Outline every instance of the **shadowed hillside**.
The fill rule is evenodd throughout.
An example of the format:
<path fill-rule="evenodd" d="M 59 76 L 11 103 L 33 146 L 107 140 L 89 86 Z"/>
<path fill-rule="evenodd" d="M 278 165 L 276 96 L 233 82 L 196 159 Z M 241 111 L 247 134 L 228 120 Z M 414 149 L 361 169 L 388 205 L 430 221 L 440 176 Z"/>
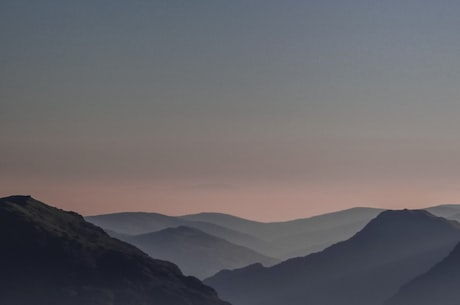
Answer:
<path fill-rule="evenodd" d="M 0 240 L 2 247 L 0 254 L 0 304 L 15 305 L 137 305 L 222 305 L 229 304 L 219 300 L 214 290 L 204 285 L 194 277 L 185 277 L 175 265 L 168 262 L 152 259 L 135 247 L 110 237 L 101 229 L 87 222 L 78 214 L 64 211 L 48 206 L 28 196 L 13 196 L 0 199 Z"/>

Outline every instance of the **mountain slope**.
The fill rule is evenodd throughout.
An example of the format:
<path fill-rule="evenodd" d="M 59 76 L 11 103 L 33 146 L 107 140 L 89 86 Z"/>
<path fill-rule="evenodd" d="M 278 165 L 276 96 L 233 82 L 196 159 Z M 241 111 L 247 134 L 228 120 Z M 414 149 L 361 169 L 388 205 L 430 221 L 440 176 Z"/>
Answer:
<path fill-rule="evenodd" d="M 160 231 L 124 238 L 124 240 L 138 247 L 154 258 L 166 259 L 177 264 L 185 274 L 193 275 L 202 278 L 210 276 L 223 269 L 233 269 L 242 267 L 254 263 L 259 262 L 265 265 L 273 265 L 277 260 L 262 255 L 242 246 L 233 244 L 225 240 L 208 234 L 194 228 L 181 226 L 176 228 L 170 228 Z"/>
<path fill-rule="evenodd" d="M 135 247 L 110 237 L 101 229 L 87 222 L 78 214 L 64 211 L 48 206 L 28 196 L 12 196 L 0 199 L 0 242 L 2 246 L 0 253 L 0 304 L 17 305 L 37 304 L 42 305 L 56 305 L 60 304 L 73 305 L 199 305 L 223 305 L 228 303 L 219 300 L 214 290 L 204 285 L 198 280 L 192 277 L 185 277 L 175 265 L 168 262 L 152 259 Z"/>
<path fill-rule="evenodd" d="M 448 254 L 460 239 L 460 224 L 434 216 L 426 211 L 385 211 L 380 214 L 350 239 L 332 246 L 321 252 L 289 260 L 269 268 L 256 265 L 234 271 L 224 271 L 204 281 L 215 288 L 222 297 L 238 305 L 274 305 L 278 304 L 291 305 L 309 304 L 322 305 L 346 304 L 351 305 L 380 305 L 388 298 L 394 294 L 403 283 L 424 272 Z"/>
<path fill-rule="evenodd" d="M 444 259 L 424 274 L 412 280 L 402 287 L 395 296 L 385 303 L 387 305 L 452 305 L 460 304 L 460 244 L 458 244 L 452 252 Z"/>

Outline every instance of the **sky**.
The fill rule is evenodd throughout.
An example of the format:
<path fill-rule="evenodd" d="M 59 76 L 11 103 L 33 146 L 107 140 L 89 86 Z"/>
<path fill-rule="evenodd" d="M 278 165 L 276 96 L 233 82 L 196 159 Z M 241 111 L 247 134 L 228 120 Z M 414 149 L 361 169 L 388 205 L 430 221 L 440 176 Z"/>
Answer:
<path fill-rule="evenodd" d="M 87 215 L 124 211 L 148 211 L 176 215 L 206 211 L 221 212 L 264 221 L 293 219 L 358 206 L 390 208 L 414 208 L 449 203 L 460 203 L 460 22 L 458 1 L 280 0 L 193 0 L 78 0 L 0 0 L 0 196 L 27 194 L 50 204 Z"/>

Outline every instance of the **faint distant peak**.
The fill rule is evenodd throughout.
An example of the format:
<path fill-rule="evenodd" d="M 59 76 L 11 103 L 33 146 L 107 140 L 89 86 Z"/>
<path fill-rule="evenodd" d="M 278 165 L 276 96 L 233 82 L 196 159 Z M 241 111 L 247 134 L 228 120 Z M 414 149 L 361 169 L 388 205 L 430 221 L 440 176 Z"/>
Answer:
<path fill-rule="evenodd" d="M 137 235 L 136 238 L 145 238 L 162 236 L 177 237 L 200 237 L 198 238 L 204 237 L 212 239 L 216 239 L 222 240 L 217 237 L 204 232 L 196 228 L 191 227 L 182 225 L 175 227 L 170 227 L 157 231 Z"/>

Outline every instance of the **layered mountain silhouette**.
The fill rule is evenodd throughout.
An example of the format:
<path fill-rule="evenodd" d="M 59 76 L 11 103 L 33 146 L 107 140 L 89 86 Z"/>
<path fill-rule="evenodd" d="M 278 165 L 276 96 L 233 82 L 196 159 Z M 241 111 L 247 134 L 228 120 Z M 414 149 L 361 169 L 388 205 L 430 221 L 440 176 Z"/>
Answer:
<path fill-rule="evenodd" d="M 437 216 L 443 217 L 446 218 L 454 217 L 460 213 L 460 205 L 450 204 L 447 204 L 443 205 L 439 205 L 426 208 L 424 209 L 427 211 Z"/>
<path fill-rule="evenodd" d="M 250 235 L 237 230 L 225 227 L 215 223 L 200 221 L 194 221 L 183 219 L 179 217 L 168 216 L 156 213 L 134 212 L 126 212 L 124 213 L 117 213 L 85 217 L 86 220 L 96 225 L 101 227 L 115 237 L 126 235 L 136 235 L 150 233 L 169 228 L 184 226 L 197 229 L 208 234 L 224 239 L 234 244 L 244 246 L 267 256 L 276 251 L 269 243 Z"/>
<path fill-rule="evenodd" d="M 452 204 L 448 204 L 444 205 L 440 205 L 432 207 L 431 207 L 424 209 L 435 215 L 446 218 L 452 220 L 460 221 L 460 205 Z"/>
<path fill-rule="evenodd" d="M 291 259 L 269 268 L 264 267 L 259 264 L 232 271 L 223 271 L 204 281 L 215 288 L 223 298 L 237 305 L 275 305 L 279 304 L 290 305 L 310 304 L 321 305 L 345 304 L 350 305 L 380 305 L 396 293 L 403 284 L 425 272 L 448 255 L 460 239 L 460 225 L 456 222 L 446 220 L 422 210 L 411 211 L 410 210 L 382 212 L 359 232 L 349 239 L 329 247 L 323 251 L 303 257 Z"/>
<path fill-rule="evenodd" d="M 335 243 L 346 239 L 350 237 L 362 228 L 382 210 L 373 208 L 354 208 L 307 218 L 281 222 L 271 222 L 267 223 L 248 220 L 229 215 L 217 213 L 203 213 L 199 214 L 182 216 L 183 219 L 214 223 L 235 230 L 239 230 L 247 234 L 268 242 L 274 249 L 270 252 L 260 252 L 270 256 L 285 259 L 305 255 L 322 250 Z"/>
<path fill-rule="evenodd" d="M 427 272 L 404 285 L 385 305 L 430 305 L 434 304 L 439 305 L 453 305 L 460 304 L 460 244 L 458 244 L 452 252 L 447 257 L 437 264 Z"/>
<path fill-rule="evenodd" d="M 12 196 L 0 199 L 0 304 L 13 305 L 135 305 L 229 305 L 219 299 L 213 289 L 204 285 L 196 278 L 184 276 L 174 264 L 164 261 L 154 260 L 133 246 L 108 236 L 103 230 L 87 222 L 78 214 L 64 211 L 51 207 L 28 196 Z"/>
<path fill-rule="evenodd" d="M 251 249 L 266 256 L 284 260 L 290 258 L 320 251 L 335 243 L 349 238 L 361 229 L 382 210 L 371 208 L 355 208 L 308 218 L 282 222 L 274 222 L 268 223 L 253 221 L 225 214 L 215 213 L 205 213 L 175 217 L 167 216 L 155 213 L 120 213 L 86 217 L 87 220 L 110 231 L 125 234 L 134 234 L 147 233 L 171 227 L 184 226 L 195 228 L 228 241 Z"/>
<path fill-rule="evenodd" d="M 240 268 L 247 265 L 259 262 L 265 265 L 272 265 L 279 260 L 264 256 L 252 250 L 245 247 L 233 244 L 225 240 L 203 232 L 197 229 L 184 226 L 166 229 L 156 232 L 127 237 L 122 235 L 118 237 L 138 247 L 152 257 L 171 261 L 177 264 L 185 274 L 192 275 L 202 278 L 208 277 L 223 269 L 231 269 Z"/>

